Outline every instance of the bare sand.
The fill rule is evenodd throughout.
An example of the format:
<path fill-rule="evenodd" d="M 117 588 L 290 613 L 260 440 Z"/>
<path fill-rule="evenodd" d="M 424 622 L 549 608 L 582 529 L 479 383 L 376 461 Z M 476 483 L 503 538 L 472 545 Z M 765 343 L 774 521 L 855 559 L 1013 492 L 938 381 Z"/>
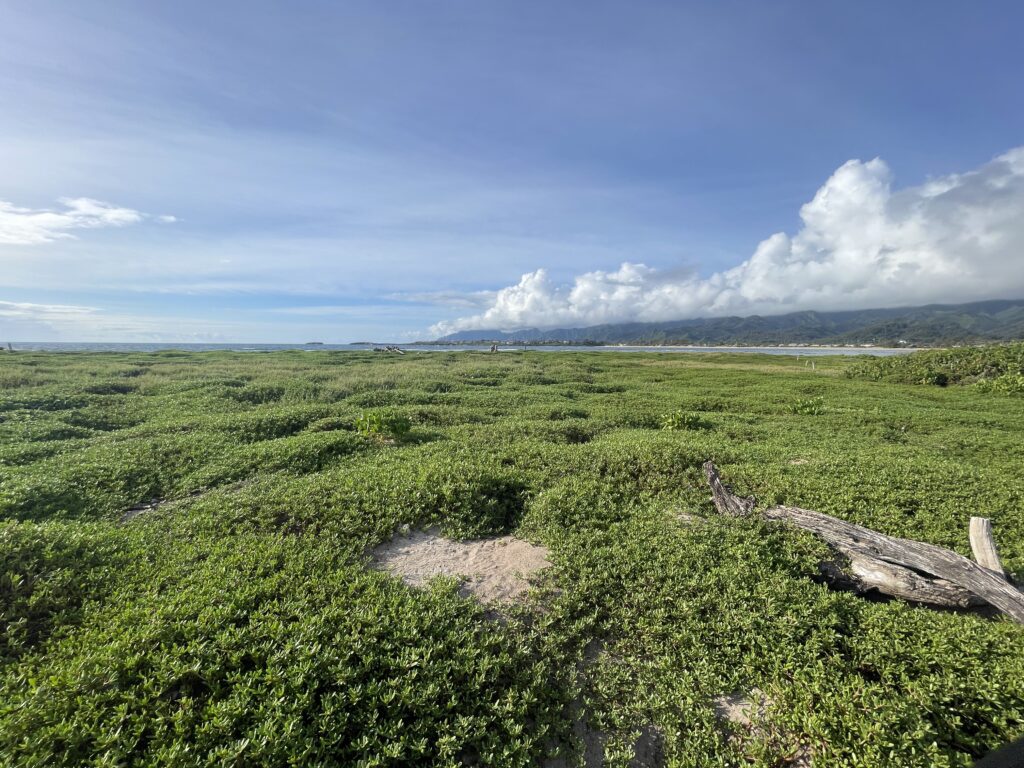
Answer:
<path fill-rule="evenodd" d="M 445 538 L 435 529 L 424 531 L 413 531 L 397 536 L 372 551 L 372 567 L 395 574 L 411 586 L 423 586 L 429 579 L 441 575 L 462 579 L 461 592 L 484 603 L 509 603 L 522 596 L 529 587 L 528 577 L 551 565 L 547 549 L 512 536 L 466 541 L 457 541 Z"/>

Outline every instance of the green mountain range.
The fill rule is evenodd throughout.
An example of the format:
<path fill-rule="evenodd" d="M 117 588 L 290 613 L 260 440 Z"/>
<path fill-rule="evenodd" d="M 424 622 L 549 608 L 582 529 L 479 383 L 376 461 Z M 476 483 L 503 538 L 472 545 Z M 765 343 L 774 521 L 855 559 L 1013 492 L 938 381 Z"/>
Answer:
<path fill-rule="evenodd" d="M 757 345 L 802 344 L 872 344 L 880 346 L 936 346 L 1024 339 L 1024 304 L 1023 300 L 998 300 L 952 305 L 940 305 L 833 312 L 805 311 L 772 316 L 701 318 L 665 322 L 608 324 L 581 328 L 497 330 L 492 329 L 461 331 L 437 340 L 448 343 L 475 343 L 484 342 L 513 343 Z"/>

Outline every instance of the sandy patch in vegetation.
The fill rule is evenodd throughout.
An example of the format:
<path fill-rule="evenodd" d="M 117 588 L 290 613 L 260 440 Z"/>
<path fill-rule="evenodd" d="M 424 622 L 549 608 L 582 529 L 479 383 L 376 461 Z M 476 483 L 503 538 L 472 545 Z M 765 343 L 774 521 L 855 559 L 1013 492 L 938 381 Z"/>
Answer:
<path fill-rule="evenodd" d="M 123 512 L 119 520 L 120 523 L 124 523 L 129 522 L 140 515 L 154 511 L 167 502 L 167 499 L 152 499 L 150 501 L 134 505 Z"/>
<path fill-rule="evenodd" d="M 755 687 L 748 697 L 740 694 L 718 696 L 713 699 L 713 706 L 717 717 L 721 720 L 742 726 L 751 726 L 753 716 L 762 717 L 769 703 L 764 693 Z"/>
<path fill-rule="evenodd" d="M 414 531 L 396 537 L 374 549 L 372 555 L 372 567 L 393 573 L 411 586 L 423 586 L 430 578 L 441 575 L 463 579 L 461 590 L 464 595 L 486 603 L 509 603 L 524 594 L 529 587 L 528 577 L 551 565 L 547 557 L 548 550 L 512 536 L 466 541 L 456 541 L 445 538 L 436 530 Z"/>
<path fill-rule="evenodd" d="M 729 723 L 745 731 L 748 738 L 763 739 L 767 736 L 760 722 L 774 703 L 764 692 L 757 688 L 753 688 L 748 695 L 737 694 L 714 697 L 712 703 L 716 716 L 720 721 Z M 812 763 L 810 750 L 806 746 L 802 746 L 793 753 L 781 758 L 781 764 L 790 768 L 810 768 Z M 730 740 L 738 737 L 733 735 Z"/>
<path fill-rule="evenodd" d="M 662 768 L 665 762 L 664 755 L 664 736 L 654 725 L 645 725 L 633 745 L 633 755 L 628 764 L 628 768 Z M 603 733 L 589 726 L 579 717 L 573 724 L 573 735 L 581 741 L 582 751 L 576 755 L 582 762 L 583 768 L 602 768 L 605 764 L 605 743 L 608 737 Z M 578 763 L 572 762 L 569 757 L 547 758 L 542 764 L 543 768 L 568 768 Z"/>

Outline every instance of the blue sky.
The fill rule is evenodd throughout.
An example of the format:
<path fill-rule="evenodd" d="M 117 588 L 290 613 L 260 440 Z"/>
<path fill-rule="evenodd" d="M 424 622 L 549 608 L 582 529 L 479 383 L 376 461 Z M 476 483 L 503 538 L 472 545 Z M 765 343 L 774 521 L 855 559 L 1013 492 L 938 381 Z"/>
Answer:
<path fill-rule="evenodd" d="M 1024 296 L 1024 101 L 1022 94 L 1024 8 L 1019 3 L 613 2 L 182 2 L 6 0 L 0 13 L 0 336 L 14 340 L 341 341 L 423 338 L 458 328 L 575 325 L 609 321 Z"/>

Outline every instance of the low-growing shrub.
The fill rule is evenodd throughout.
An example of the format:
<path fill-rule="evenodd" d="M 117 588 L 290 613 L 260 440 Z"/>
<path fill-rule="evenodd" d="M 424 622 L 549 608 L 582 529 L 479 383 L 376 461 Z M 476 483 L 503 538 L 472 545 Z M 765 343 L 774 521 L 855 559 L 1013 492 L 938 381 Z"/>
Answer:
<path fill-rule="evenodd" d="M 788 407 L 789 412 L 796 415 L 820 415 L 825 413 L 824 397 L 810 397 L 808 398 L 799 398 L 790 403 Z"/>
<path fill-rule="evenodd" d="M 604 529 L 612 524 L 626 519 L 630 514 L 636 499 L 634 495 L 625 492 L 616 484 L 599 478 L 571 477 L 556 485 L 543 491 L 530 500 L 523 522 L 523 529 L 535 535 L 557 536 L 560 531 L 575 532 L 588 528 Z"/>
<path fill-rule="evenodd" d="M 929 351 L 926 369 L 894 359 L 878 369 L 922 382 L 929 371 L 947 374 L 950 387 L 915 387 L 830 375 L 863 361 L 825 357 L 814 374 L 792 356 L 519 352 L 513 355 L 330 353 L 6 354 L 0 367 L 0 565 L 0 765 L 253 765 L 539 765 L 568 740 L 582 711 L 587 729 L 603 734 L 604 765 L 623 768 L 636 759 L 637 734 L 657 735 L 666 766 L 783 765 L 807 748 L 815 765 L 958 768 L 1024 732 L 1024 633 L 1004 618 L 865 599 L 821 584 L 818 565 L 830 553 L 813 538 L 761 520 L 715 516 L 701 465 L 712 458 L 740 495 L 756 494 L 760 506 L 793 503 L 885 532 L 970 553 L 964 527 L 971 514 L 991 517 L 1004 564 L 1015 580 L 1024 572 L 1020 437 L 1024 414 L 1009 398 L 1020 386 L 1012 351 L 989 349 Z M 453 577 L 414 587 L 375 569 L 369 553 L 406 526 L 464 539 L 510 533 L 548 547 L 550 563 L 523 604 L 483 607 L 461 597 Z M 749 695 L 756 688 L 772 702 L 756 729 L 731 729 L 715 718 L 717 695 Z M 402 441 L 388 434 L 393 416 L 416 425 Z M 366 430 L 356 431 L 356 416 L 379 412 Z M 105 389 L 111 381 L 139 385 L 134 392 Z M 695 429 L 688 416 L 711 420 L 712 429 Z"/>
<path fill-rule="evenodd" d="M 898 444 L 906 443 L 911 429 L 911 425 L 907 423 L 893 423 L 886 424 L 883 428 L 881 437 L 884 441 Z"/>
<path fill-rule="evenodd" d="M 432 480 L 436 485 L 436 492 L 439 498 L 438 511 L 442 517 L 442 531 L 447 535 L 460 539 L 475 538 L 506 533 L 516 525 L 522 515 L 527 495 L 527 487 L 524 481 L 513 472 L 491 469 L 461 466 L 452 473 L 434 474 Z"/>
<path fill-rule="evenodd" d="M 358 416 L 355 422 L 356 430 L 360 433 L 366 435 L 385 437 L 397 440 L 402 439 L 408 435 L 412 427 L 411 418 L 401 413 L 388 410 L 377 410 L 364 412 Z"/>
<path fill-rule="evenodd" d="M 129 408 L 114 406 L 91 405 L 86 407 L 74 410 L 64 415 L 64 421 L 72 425 L 105 432 L 112 432 L 132 427 L 141 423 L 143 419 L 141 415 Z"/>
<path fill-rule="evenodd" d="M 441 766 L 471 764 L 510 768 L 540 763 L 553 736 L 567 738 L 571 665 L 558 663 L 540 633 L 507 632 L 483 619 L 481 608 L 460 598 L 451 583 L 415 591 L 337 556 L 330 543 L 247 535 L 221 544 L 183 545 L 156 579 L 166 587 L 158 593 L 124 591 L 71 638 L 54 646 L 47 661 L 27 659 L 21 677 L 0 674 L 0 754 L 4 765 L 78 766 L 96 763 L 199 766 L 370 765 Z M 224 578 L 234 580 L 225 592 Z"/>
<path fill-rule="evenodd" d="M 128 394 L 137 390 L 138 386 L 132 383 L 112 381 L 108 381 L 90 385 L 84 388 L 84 391 L 91 394 L 108 395 L 121 395 Z"/>
<path fill-rule="evenodd" d="M 120 570 L 139 566 L 124 535 L 95 525 L 50 523 L 40 525 L 2 520 L 0 524 L 0 666 L 36 649 L 56 631 L 68 629 L 78 624 L 84 603 L 102 595 L 118 577 Z"/>
<path fill-rule="evenodd" d="M 845 373 L 848 377 L 911 384 L 921 384 L 943 386 L 997 380 L 1008 375 L 1011 383 L 1014 375 L 1024 375 L 1024 341 L 1007 344 L 919 351 L 904 356 L 876 357 L 866 358 L 846 369 Z"/>
<path fill-rule="evenodd" d="M 1005 373 L 995 378 L 982 380 L 978 382 L 976 386 L 982 391 L 995 392 L 1016 395 L 1024 394 L 1024 374 L 1020 373 Z"/>
<path fill-rule="evenodd" d="M 288 472 L 294 474 L 306 474 L 323 470 L 342 458 L 372 447 L 373 443 L 350 431 L 330 430 L 305 432 L 292 436 L 247 444 L 225 451 L 188 475 L 187 484 L 193 489 L 210 487 L 244 479 L 260 472 Z"/>
<path fill-rule="evenodd" d="M 548 415 L 548 419 L 555 421 L 570 419 L 585 419 L 589 418 L 589 412 L 580 408 L 555 408 L 550 411 Z"/>
<path fill-rule="evenodd" d="M 254 442 L 285 437 L 299 433 L 312 423 L 329 416 L 331 411 L 323 406 L 274 406 L 230 415 L 226 417 L 220 416 L 207 420 L 197 425 L 201 430 L 212 429 L 229 433 L 244 442 Z"/>
<path fill-rule="evenodd" d="M 662 429 L 671 431 L 678 430 L 707 430 L 712 428 L 712 424 L 699 413 L 687 412 L 681 410 L 677 410 L 664 416 L 661 421 Z"/>
<path fill-rule="evenodd" d="M 305 427 L 305 431 L 311 432 L 344 431 L 352 431 L 354 428 L 351 418 L 337 416 L 333 417 L 326 417 L 312 422 Z"/>
<path fill-rule="evenodd" d="M 240 402 L 256 405 L 278 402 L 284 395 L 286 390 L 284 386 L 278 385 L 256 384 L 243 387 L 239 389 L 229 390 L 230 397 Z"/>
<path fill-rule="evenodd" d="M 709 412 L 721 412 L 727 410 L 726 404 L 721 398 L 713 397 L 704 397 L 696 400 L 694 404 L 694 408 L 700 411 Z"/>
<path fill-rule="evenodd" d="M 188 478 L 198 469 L 232 448 L 228 437 L 205 435 L 200 441 L 183 434 L 123 440 L 108 439 L 70 454 L 59 454 L 14 471 L 8 471 L 0 488 L 0 516 L 24 520 L 117 518 L 132 505 L 190 490 Z"/>

